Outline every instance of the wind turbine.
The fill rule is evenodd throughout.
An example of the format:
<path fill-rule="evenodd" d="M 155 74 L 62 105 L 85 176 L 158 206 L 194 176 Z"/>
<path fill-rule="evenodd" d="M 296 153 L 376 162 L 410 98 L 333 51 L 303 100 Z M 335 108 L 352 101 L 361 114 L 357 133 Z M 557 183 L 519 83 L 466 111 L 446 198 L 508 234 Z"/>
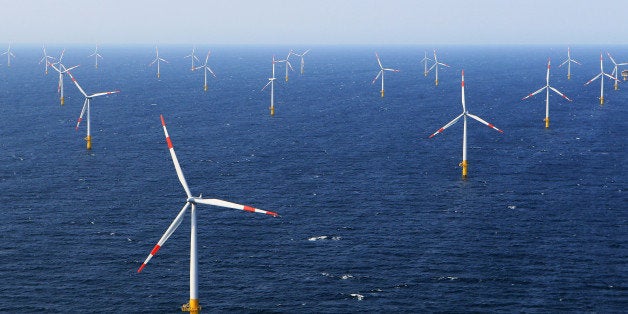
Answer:
<path fill-rule="evenodd" d="M 567 76 L 567 77 L 569 80 L 571 75 L 570 72 L 570 67 L 572 62 L 577 64 L 580 65 L 581 65 L 579 62 L 574 59 L 571 58 L 570 53 L 570 47 L 568 47 L 568 53 L 567 60 L 565 60 L 561 65 L 560 63 L 559 67 L 562 67 L 562 65 L 567 64 L 568 71 Z"/>
<path fill-rule="evenodd" d="M 156 45 L 156 58 L 148 65 L 151 66 L 156 63 L 157 63 L 157 78 L 160 78 L 160 61 L 162 61 L 168 63 L 169 63 L 168 61 L 164 59 L 159 57 L 158 47 Z"/>
<path fill-rule="evenodd" d="M 419 62 L 424 63 L 424 76 L 427 76 L 429 71 L 428 70 L 427 65 L 428 61 L 434 61 L 427 57 L 427 52 L 424 52 L 425 54 L 424 58 Z"/>
<path fill-rule="evenodd" d="M 286 59 L 282 60 L 278 60 L 275 62 L 280 63 L 286 63 L 285 77 L 285 81 L 287 82 L 289 78 L 288 73 L 289 73 L 289 69 L 293 71 L 294 71 L 292 66 L 290 62 L 289 61 L 289 57 L 294 53 L 292 52 L 294 51 L 290 50 L 288 55 Z"/>
<path fill-rule="evenodd" d="M 304 56 L 311 50 L 309 49 L 304 52 L 300 54 L 293 53 L 294 55 L 299 57 L 301 58 L 300 65 L 300 70 L 301 76 L 304 72 Z"/>
<path fill-rule="evenodd" d="M 372 84 L 374 84 L 381 75 L 381 89 L 380 93 L 382 98 L 384 97 L 384 72 L 387 71 L 395 72 L 399 72 L 399 70 L 390 68 L 383 68 L 382 64 L 379 57 L 377 53 L 375 53 L 380 70 L 375 78 L 373 79 Z"/>
<path fill-rule="evenodd" d="M 201 61 L 196 57 L 195 52 L 195 47 L 194 45 L 191 54 L 184 57 L 185 58 L 191 58 L 191 71 L 193 71 L 198 68 L 197 67 L 195 67 L 194 61 L 195 59 L 199 62 Z"/>
<path fill-rule="evenodd" d="M 47 76 L 48 72 L 48 68 L 51 60 L 54 60 L 54 57 L 47 55 L 45 45 L 43 45 L 43 56 L 39 63 L 40 65 L 43 61 L 45 64 L 45 73 Z"/>
<path fill-rule="evenodd" d="M 549 91 L 550 89 L 556 93 L 569 101 L 572 101 L 568 97 L 553 87 L 549 85 L 550 65 L 550 59 L 548 59 L 547 69 L 546 76 L 546 84 L 545 86 L 530 94 L 524 97 L 522 100 L 524 100 L 539 93 L 544 90 L 546 90 L 546 113 L 544 121 L 545 121 L 545 127 L 549 129 Z"/>
<path fill-rule="evenodd" d="M 101 59 L 103 58 L 98 52 L 98 45 L 96 45 L 94 53 L 93 53 L 87 57 L 94 57 L 95 59 L 95 67 L 97 70 L 98 66 L 98 59 L 101 58 Z"/>
<path fill-rule="evenodd" d="M 604 81 L 603 76 L 606 76 L 612 79 L 617 81 L 617 78 L 616 78 L 611 75 L 604 72 L 603 67 L 603 56 L 601 52 L 600 55 L 600 66 L 601 72 L 598 74 L 593 78 L 583 85 L 587 85 L 599 78 L 600 78 L 601 83 L 600 94 L 600 105 L 604 105 L 604 92 L 603 94 L 604 88 Z"/>
<path fill-rule="evenodd" d="M 207 74 L 208 70 L 215 78 L 216 76 L 209 66 L 208 65 L 208 59 L 210 55 L 210 51 L 208 51 L 204 65 L 194 68 L 192 69 L 194 70 L 202 68 L 204 68 L 204 91 L 207 91 L 208 87 L 207 82 Z"/>
<path fill-rule="evenodd" d="M 440 65 L 444 66 L 449 67 L 449 65 L 439 62 L 438 61 L 435 49 L 434 52 L 434 63 L 427 72 L 429 72 L 433 69 L 435 69 L 435 85 L 437 85 L 439 84 L 438 75 L 438 66 Z"/>
<path fill-rule="evenodd" d="M 619 80 L 617 79 L 619 74 L 618 67 L 621 66 L 628 65 L 628 63 L 620 63 L 618 64 L 610 54 L 610 53 L 607 52 L 607 54 L 610 59 L 614 65 L 614 68 L 611 74 L 615 79 L 614 85 L 614 89 L 617 90 L 618 90 L 618 86 Z"/>
<path fill-rule="evenodd" d="M 7 51 L 1 54 L 2 55 L 7 55 L 7 66 L 10 67 L 11 65 L 11 57 L 15 58 L 15 56 L 11 51 L 11 45 L 9 44 Z"/>
<path fill-rule="evenodd" d="M 461 118 L 463 118 L 463 151 L 462 162 L 458 165 L 462 167 L 462 178 L 465 179 L 467 178 L 467 169 L 468 165 L 467 160 L 467 117 L 473 118 L 481 123 L 486 125 L 493 129 L 499 131 L 497 132 L 503 133 L 503 131 L 497 128 L 492 124 L 487 122 L 479 117 L 468 112 L 466 108 L 465 101 L 465 97 L 464 70 L 462 70 L 461 93 L 461 100 L 463 112 L 451 121 L 430 136 L 429 138 L 431 138 L 438 134 L 442 132 L 447 128 L 454 124 Z"/>
<path fill-rule="evenodd" d="M 69 68 L 67 68 L 60 62 L 55 63 L 60 65 L 58 69 L 53 63 L 50 63 L 50 65 L 53 69 L 59 73 L 58 89 L 58 93 L 60 93 L 60 104 L 64 106 L 64 87 L 63 80 L 64 74 L 69 73 L 68 71 L 73 69 L 79 66 L 79 65 L 74 66 Z M 61 56 L 60 60 L 63 57 Z"/>
<path fill-rule="evenodd" d="M 270 85 L 270 108 L 269 106 L 271 116 L 274 116 L 274 81 L 276 80 L 275 75 L 275 65 L 277 62 L 274 55 L 273 54 L 272 65 L 272 77 L 268 79 L 270 81 L 260 90 L 262 91 L 265 89 Z"/>
<path fill-rule="evenodd" d="M 83 107 L 80 115 L 77 122 L 76 128 L 77 132 L 82 119 L 86 111 L 87 113 L 87 134 L 85 138 L 87 145 L 87 149 L 91 150 L 92 146 L 91 139 L 91 134 L 90 111 L 91 98 L 118 93 L 120 92 L 118 90 L 105 92 L 101 92 L 88 95 L 81 87 L 77 81 L 72 75 L 69 71 L 67 73 L 71 78 L 74 83 L 81 93 L 85 98 Z"/>
<path fill-rule="evenodd" d="M 198 313 L 201 309 L 198 298 L 198 274 L 197 237 L 196 208 L 196 204 L 202 204 L 234 209 L 250 212 L 260 213 L 277 217 L 278 213 L 262 210 L 248 206 L 217 199 L 206 199 L 201 196 L 197 197 L 192 196 L 186 181 L 174 150 L 173 145 L 167 130 L 163 115 L 160 115 L 162 125 L 171 157 L 173 161 L 176 172 L 186 194 L 186 201 L 184 206 L 170 225 L 139 268 L 137 272 L 141 272 L 149 261 L 154 256 L 182 222 L 185 212 L 190 208 L 191 223 L 190 248 L 190 294 L 189 303 L 182 305 L 182 311 L 193 313 Z"/>

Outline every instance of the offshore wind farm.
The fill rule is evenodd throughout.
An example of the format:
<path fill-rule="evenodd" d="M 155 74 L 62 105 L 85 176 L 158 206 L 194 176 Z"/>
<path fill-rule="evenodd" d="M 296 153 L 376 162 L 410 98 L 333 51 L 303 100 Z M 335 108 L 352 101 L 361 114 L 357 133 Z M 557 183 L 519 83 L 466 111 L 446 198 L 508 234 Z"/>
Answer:
<path fill-rule="evenodd" d="M 420 3 L 409 0 L 393 0 L 382 3 L 355 0 L 207 2 L 176 3 L 163 0 L 129 2 L 122 5 L 64 0 L 4 4 L 0 16 L 7 28 L 0 29 L 0 249 L 0 312 L 191 312 L 355 313 L 492 312 L 625 312 L 628 248 L 625 169 L 628 91 L 625 87 L 628 27 L 619 10 L 606 10 L 597 3 L 533 2 Z"/>

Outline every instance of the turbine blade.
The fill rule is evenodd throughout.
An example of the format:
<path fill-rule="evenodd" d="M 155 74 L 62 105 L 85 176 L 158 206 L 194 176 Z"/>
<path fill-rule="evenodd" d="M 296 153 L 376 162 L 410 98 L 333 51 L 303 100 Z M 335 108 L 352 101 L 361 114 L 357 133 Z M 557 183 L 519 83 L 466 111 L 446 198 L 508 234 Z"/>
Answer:
<path fill-rule="evenodd" d="M 270 215 L 277 218 L 278 214 L 277 213 L 270 211 L 263 210 L 248 206 L 230 202 L 222 200 L 216 199 L 212 199 L 194 198 L 194 202 L 201 204 L 213 205 L 215 206 L 228 208 L 241 210 L 250 212 L 259 213 Z"/>
<path fill-rule="evenodd" d="M 375 53 L 377 60 L 377 61 L 379 65 L 380 69 L 384 68 L 383 67 L 381 63 L 380 59 L 377 53 L 377 52 Z"/>
<path fill-rule="evenodd" d="M 587 85 L 597 79 L 603 74 L 601 73 L 597 75 L 593 78 L 584 84 L 585 85 Z"/>
<path fill-rule="evenodd" d="M 491 128 L 496 130 L 501 133 L 503 133 L 503 131 L 497 128 L 492 124 L 486 121 L 475 115 L 468 113 L 467 114 L 468 116 L 486 125 Z"/>
<path fill-rule="evenodd" d="M 261 90 L 262 91 L 264 91 L 272 82 L 272 81 L 270 78 L 269 81 Z"/>
<path fill-rule="evenodd" d="M 83 116 L 86 110 L 87 104 L 87 98 L 86 98 L 79 117 L 76 125 L 75 130 L 79 131 L 78 130 L 79 126 L 82 121 Z"/>
<path fill-rule="evenodd" d="M 70 76 L 72 80 L 82 94 L 86 97 L 88 97 L 84 90 L 81 87 L 71 73 L 72 72 L 67 71 L 66 73 Z"/>
<path fill-rule="evenodd" d="M 115 90 L 115 91 L 102 92 L 93 94 L 88 96 L 91 97 L 89 98 L 96 97 L 106 95 L 115 94 L 113 93 L 117 93 L 121 92 L 119 90 Z"/>
<path fill-rule="evenodd" d="M 162 236 L 158 242 L 151 251 L 145 260 L 139 268 L 137 272 L 141 272 L 146 265 L 159 250 L 161 247 L 177 228 L 181 224 L 184 215 L 186 211 L 190 204 L 190 203 L 186 202 L 186 203 L 182 209 L 176 217 Z"/>
<path fill-rule="evenodd" d="M 171 140 L 166 127 L 165 121 L 162 114 L 160 116 L 162 125 L 166 140 L 175 168 L 178 177 L 185 191 L 188 198 L 192 197 L 192 196 L 186 181 L 179 163 Z"/>
<path fill-rule="evenodd" d="M 380 70 L 375 78 L 373 79 L 372 83 L 373 85 L 382 74 L 383 73 L 383 69 L 381 70 Z"/>
<path fill-rule="evenodd" d="M 462 113 L 444 126 L 428 137 L 431 138 L 438 134 L 443 132 L 444 130 L 457 122 L 464 114 L 465 113 Z"/>
<path fill-rule="evenodd" d="M 562 97 L 568 100 L 569 101 L 573 101 L 570 99 L 565 95 L 553 87 L 549 86 L 550 89 Z"/>
<path fill-rule="evenodd" d="M 536 91 L 532 93 L 531 93 L 523 98 L 521 99 L 524 100 L 539 93 L 548 87 L 546 86 L 543 87 Z"/>

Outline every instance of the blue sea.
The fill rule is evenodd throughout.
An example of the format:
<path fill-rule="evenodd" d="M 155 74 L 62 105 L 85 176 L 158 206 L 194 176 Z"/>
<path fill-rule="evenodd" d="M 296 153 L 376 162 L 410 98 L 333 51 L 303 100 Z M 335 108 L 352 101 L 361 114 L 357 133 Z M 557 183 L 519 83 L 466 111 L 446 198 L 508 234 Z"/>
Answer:
<path fill-rule="evenodd" d="M 386 46 L 307 47 L 197 46 L 197 54 L 202 61 L 208 48 L 213 52 L 208 62 L 218 78 L 208 77 L 208 91 L 203 92 L 203 71 L 190 71 L 189 46 L 161 46 L 161 78 L 156 77 L 153 46 L 101 46 L 99 68 L 94 69 L 93 46 L 47 46 L 48 53 L 56 57 L 66 47 L 64 65 L 82 65 L 71 72 L 88 93 L 120 89 L 121 93 L 92 99 L 92 151 L 85 150 L 85 125 L 74 131 L 84 98 L 69 79 L 65 79 L 65 106 L 60 106 L 55 72 L 45 75 L 40 46 L 14 46 L 10 68 L 2 55 L 0 65 L 0 312 L 96 313 L 176 313 L 189 298 L 189 215 L 142 272 L 136 271 L 187 199 L 176 175 L 159 120 L 162 113 L 192 194 L 232 201 L 278 212 L 279 218 L 208 206 L 198 206 L 199 299 L 204 312 L 351 313 L 356 312 L 624 312 L 628 306 L 628 209 L 627 184 L 628 85 L 622 81 L 617 92 L 605 81 L 605 105 L 599 105 L 600 81 L 583 85 L 599 72 L 599 54 L 604 51 L 605 72 L 613 71 L 605 52 L 609 51 L 619 63 L 628 60 L 628 46 L 571 46 L 572 57 L 583 65 L 572 65 L 570 81 L 560 63 L 566 58 L 567 46 Z M 501 134 L 471 119 L 468 123 L 469 179 L 461 179 L 462 120 L 432 139 L 427 137 L 461 113 L 460 73 L 464 68 L 467 110 L 505 131 Z M 283 64 L 277 65 L 275 117 L 269 116 L 269 90 L 260 91 L 271 75 L 271 57 L 284 58 L 292 47 L 297 52 L 312 49 L 305 57 L 304 75 L 299 75 L 299 58 L 290 57 L 295 70 L 285 82 Z M 544 129 L 545 92 L 521 102 L 523 97 L 545 85 L 547 58 L 553 60 L 549 83 L 574 101 L 550 94 L 550 129 Z M 420 60 L 437 47 L 438 59 L 452 67 L 439 69 L 439 85 L 435 86 L 433 72 L 425 78 Z M 378 52 L 384 66 L 401 70 L 386 73 L 385 97 L 381 99 L 379 83 L 370 84 L 379 70 L 374 52 Z"/>

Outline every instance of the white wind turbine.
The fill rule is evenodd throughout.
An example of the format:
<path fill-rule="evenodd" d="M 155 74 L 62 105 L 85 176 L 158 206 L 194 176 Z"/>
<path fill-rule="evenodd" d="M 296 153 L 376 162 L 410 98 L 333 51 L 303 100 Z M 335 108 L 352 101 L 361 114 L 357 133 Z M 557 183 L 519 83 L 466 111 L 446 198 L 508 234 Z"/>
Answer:
<path fill-rule="evenodd" d="M 463 151 L 462 162 L 459 164 L 462 168 L 462 178 L 465 179 L 467 178 L 467 169 L 468 165 L 467 158 L 467 117 L 473 118 L 481 123 L 486 125 L 493 129 L 499 131 L 497 132 L 503 133 L 503 131 L 497 128 L 493 124 L 489 123 L 477 116 L 469 113 L 466 108 L 465 101 L 465 97 L 464 70 L 462 70 L 461 93 L 461 100 L 463 112 L 451 121 L 430 136 L 431 138 L 440 133 L 457 122 L 461 118 L 463 118 Z"/>
<path fill-rule="evenodd" d="M 184 57 L 185 58 L 191 58 L 191 71 L 193 71 L 201 67 L 195 67 L 194 60 L 200 62 L 200 61 L 197 56 L 196 58 L 195 51 L 195 46 L 193 46 L 191 54 Z"/>
<path fill-rule="evenodd" d="M 66 68 L 60 61 L 54 64 L 50 62 L 50 65 L 54 70 L 58 72 L 59 76 L 58 87 L 58 92 L 60 95 L 60 104 L 64 106 L 64 89 L 63 78 L 66 73 L 70 73 L 68 71 L 73 69 L 79 66 L 80 65 L 73 66 L 69 68 Z M 59 68 L 56 67 L 55 64 L 59 64 Z M 63 52 L 62 54 L 60 59 L 62 59 Z"/>
<path fill-rule="evenodd" d="M 157 78 L 160 78 L 160 61 L 162 61 L 168 63 L 169 63 L 168 61 L 160 57 L 159 58 L 159 53 L 157 45 L 156 48 L 156 58 L 148 65 L 151 66 L 156 63 L 157 63 Z"/>
<path fill-rule="evenodd" d="M 309 49 L 300 54 L 293 53 L 294 55 L 299 57 L 301 58 L 300 63 L 300 74 L 302 75 L 304 72 L 304 56 L 311 50 Z"/>
<path fill-rule="evenodd" d="M 120 92 L 118 90 L 106 92 L 101 92 L 88 95 L 82 88 L 77 81 L 72 75 L 69 71 L 67 73 L 71 78 L 74 83 L 78 89 L 85 97 L 84 104 L 77 122 L 76 128 L 77 132 L 82 119 L 84 114 L 87 113 L 87 134 L 85 138 L 87 145 L 87 149 L 91 150 L 92 146 L 91 139 L 91 131 L 90 110 L 91 98 L 118 93 Z"/>
<path fill-rule="evenodd" d="M 433 69 L 435 69 L 435 85 L 437 85 L 439 84 L 438 73 L 439 65 L 449 67 L 449 65 L 439 62 L 437 58 L 436 52 L 434 49 L 434 63 L 427 72 L 429 72 Z"/>
<path fill-rule="evenodd" d="M 274 81 L 276 80 L 275 75 L 275 65 L 277 62 L 274 55 L 273 54 L 272 65 L 272 77 L 268 79 L 270 81 L 260 90 L 262 91 L 265 89 L 270 85 L 270 108 L 269 106 L 271 116 L 274 116 Z"/>
<path fill-rule="evenodd" d="M 610 59 L 614 65 L 614 68 L 611 74 L 615 79 L 614 85 L 614 89 L 617 90 L 618 90 L 618 84 L 619 82 L 618 78 L 619 72 L 618 67 L 628 65 L 628 63 L 617 63 L 611 55 L 611 54 L 607 52 L 607 54 Z"/>
<path fill-rule="evenodd" d="M 601 52 L 600 55 L 600 70 L 602 71 L 593 78 L 583 85 L 587 85 L 599 78 L 600 78 L 601 83 L 600 94 L 600 105 L 604 105 L 604 80 L 603 76 L 606 76 L 612 79 L 617 81 L 617 78 L 616 78 L 611 75 L 604 72 L 603 67 L 603 56 Z"/>
<path fill-rule="evenodd" d="M 569 101 L 572 101 L 568 97 L 559 91 L 555 88 L 549 85 L 550 65 L 550 59 L 548 59 L 547 69 L 546 76 L 546 84 L 545 86 L 530 94 L 524 97 L 522 100 L 524 100 L 539 93 L 544 90 L 546 90 L 546 113 L 544 121 L 545 121 L 545 127 L 549 129 L 549 91 L 550 89 L 565 99 Z"/>
<path fill-rule="evenodd" d="M 46 48 L 44 44 L 43 46 L 43 56 L 39 63 L 40 65 L 43 61 L 45 64 L 45 73 L 47 76 L 49 66 L 54 59 L 54 57 L 47 55 Z"/>
<path fill-rule="evenodd" d="M 202 68 L 204 68 L 204 91 L 207 91 L 208 87 L 207 82 L 207 74 L 208 70 L 210 72 L 212 76 L 216 77 L 215 73 L 212 70 L 208 65 L 208 59 L 210 55 L 210 51 L 208 51 L 205 62 L 203 65 L 195 68 L 193 69 L 196 70 Z"/>
<path fill-rule="evenodd" d="M 424 76 L 427 76 L 429 72 L 427 67 L 428 61 L 434 61 L 427 57 L 427 52 L 424 52 L 425 54 L 424 58 L 419 62 L 424 64 Z"/>
<path fill-rule="evenodd" d="M 571 73 L 570 71 L 571 65 L 572 62 L 576 64 L 581 65 L 579 62 L 574 59 L 571 58 L 570 51 L 570 47 L 568 47 L 568 53 L 567 60 L 566 60 L 558 66 L 561 67 L 565 64 L 567 64 L 568 73 L 567 74 L 567 78 L 570 79 Z"/>
<path fill-rule="evenodd" d="M 218 199 L 210 199 L 192 196 L 175 153 L 172 142 L 168 133 L 164 119 L 162 115 L 160 115 L 162 125 L 169 151 L 179 180 L 186 194 L 186 199 L 185 204 L 181 210 L 175 218 L 139 268 L 137 272 L 141 272 L 147 264 L 159 250 L 182 222 L 187 209 L 190 208 L 191 224 L 190 247 L 190 294 L 189 303 L 182 305 L 182 311 L 193 313 L 198 313 L 201 309 L 198 298 L 198 271 L 197 238 L 196 205 L 199 204 L 211 205 L 220 207 L 265 214 L 277 217 L 277 213 L 263 210 Z"/>
<path fill-rule="evenodd" d="M 11 45 L 9 44 L 7 51 L 1 54 L 2 55 L 7 55 L 7 66 L 10 67 L 11 65 L 11 57 L 15 58 L 15 56 L 11 51 Z"/>
<path fill-rule="evenodd" d="M 98 61 L 99 57 L 100 59 L 104 58 L 98 53 L 98 45 L 96 45 L 95 50 L 92 54 L 87 57 L 94 57 L 95 59 L 95 67 L 97 70 L 98 66 Z"/>
<path fill-rule="evenodd" d="M 289 69 L 293 71 L 294 71 L 292 66 L 290 62 L 289 61 L 290 56 L 293 54 L 294 54 L 292 50 L 290 50 L 288 56 L 287 54 L 287 58 L 282 60 L 276 60 L 276 63 L 286 63 L 285 76 L 285 81 L 287 82 L 289 78 L 288 73 L 289 73 Z"/>
<path fill-rule="evenodd" d="M 395 72 L 399 72 L 399 70 L 390 68 L 384 68 L 377 53 L 375 53 L 380 70 L 375 78 L 373 79 L 372 84 L 374 84 L 381 75 L 381 89 L 380 93 L 382 98 L 384 97 L 384 72 L 387 71 Z"/>

